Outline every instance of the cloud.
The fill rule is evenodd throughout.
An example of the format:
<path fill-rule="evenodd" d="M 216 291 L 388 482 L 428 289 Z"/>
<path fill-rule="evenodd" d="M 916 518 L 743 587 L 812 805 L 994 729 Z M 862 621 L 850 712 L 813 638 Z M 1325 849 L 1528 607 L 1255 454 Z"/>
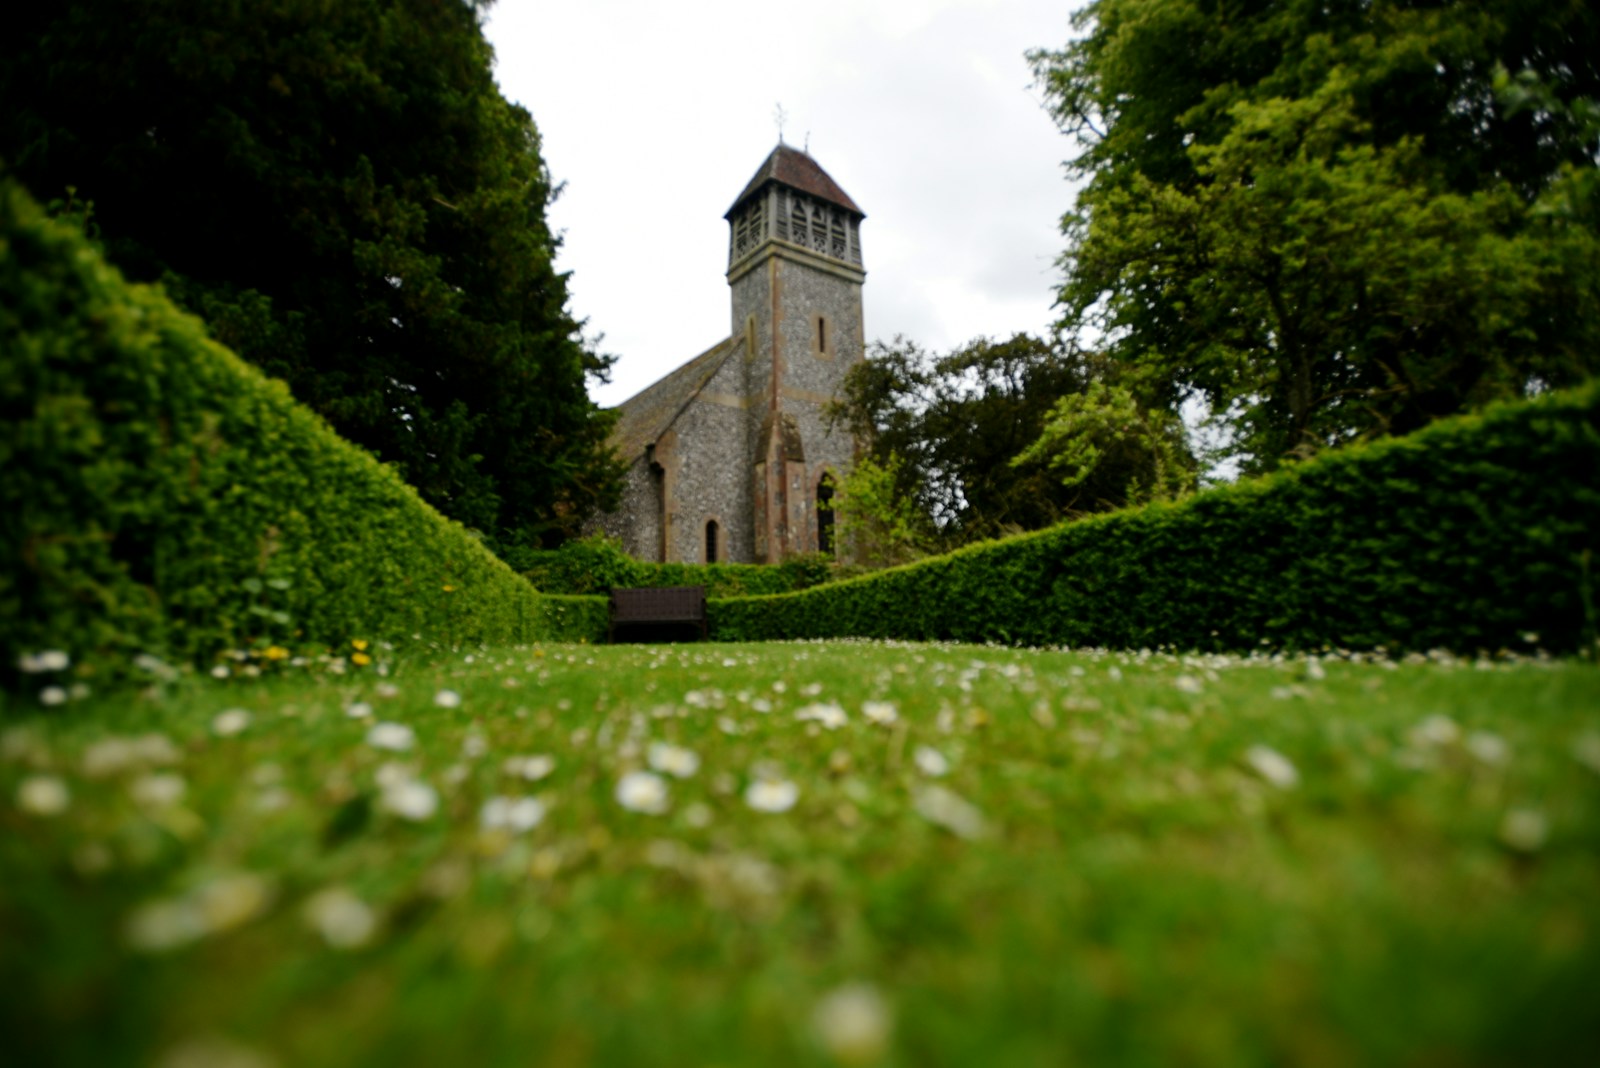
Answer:
<path fill-rule="evenodd" d="M 775 104 L 785 107 L 785 140 L 803 144 L 864 209 L 867 337 L 904 333 L 934 350 L 949 348 L 974 336 L 1043 330 L 1052 321 L 1059 218 L 1072 201 L 1059 165 L 1070 149 L 1042 109 L 1022 53 L 1033 47 L 1059 47 L 1068 38 L 1070 10 L 1042 0 L 815 0 L 802 12 L 722 0 L 674 6 L 639 0 L 588 0 L 574 5 L 499 5 L 487 24 L 503 92 L 529 109 L 541 129 L 545 161 L 566 189 L 550 215 L 566 240 L 557 263 L 572 274 L 573 309 L 621 360 L 597 399 L 614 405 L 729 333 L 731 326 L 725 272 L 728 234 L 722 214 L 776 141 Z"/>

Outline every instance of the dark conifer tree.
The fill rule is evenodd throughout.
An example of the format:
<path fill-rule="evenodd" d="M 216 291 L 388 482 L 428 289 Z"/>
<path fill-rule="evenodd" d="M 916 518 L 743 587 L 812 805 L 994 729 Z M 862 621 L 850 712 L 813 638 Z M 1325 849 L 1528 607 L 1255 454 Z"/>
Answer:
<path fill-rule="evenodd" d="M 558 241 L 545 222 L 553 191 L 532 118 L 498 93 L 481 22 L 487 3 L 458 0 L 86 0 L 13 11 L 0 38 L 0 159 L 41 198 L 85 201 L 110 258 L 136 280 L 163 280 L 174 297 L 208 321 L 217 338 L 277 377 L 349 438 L 397 466 L 430 503 L 502 544 L 558 540 L 617 492 L 618 476 L 604 444 L 609 422 L 585 394 L 585 375 L 604 375 L 609 361 L 587 350 L 568 308 L 567 279 L 552 266 Z"/>

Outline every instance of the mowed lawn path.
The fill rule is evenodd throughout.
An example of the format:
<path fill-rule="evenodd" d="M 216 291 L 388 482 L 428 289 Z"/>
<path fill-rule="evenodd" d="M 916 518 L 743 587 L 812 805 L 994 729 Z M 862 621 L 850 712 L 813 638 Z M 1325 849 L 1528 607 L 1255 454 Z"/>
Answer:
<path fill-rule="evenodd" d="M 269 666 L 261 676 L 156 683 L 149 689 L 11 709 L 0 729 L 0 1019 L 9 1063 L 188 1066 L 521 1065 L 1562 1064 L 1592 1059 L 1600 1037 L 1600 669 L 1576 662 L 1245 658 L 864 643 L 506 648 Z"/>

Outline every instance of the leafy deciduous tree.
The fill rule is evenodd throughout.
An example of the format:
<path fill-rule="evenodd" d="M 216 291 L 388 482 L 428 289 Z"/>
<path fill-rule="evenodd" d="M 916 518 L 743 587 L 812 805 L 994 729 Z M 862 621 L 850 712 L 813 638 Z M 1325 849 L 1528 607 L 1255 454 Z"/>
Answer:
<path fill-rule="evenodd" d="M 1093 380 L 1083 392 L 1069 395 L 1058 400 L 1038 440 L 1010 462 L 1015 466 L 1043 463 L 1070 490 L 1083 491 L 1092 486 L 1117 496 L 1086 501 L 1074 500 L 1071 507 L 1078 511 L 1102 511 L 1180 497 L 1195 488 L 1195 464 L 1187 446 L 1182 422 L 1169 411 L 1144 409 L 1127 387 Z"/>
<path fill-rule="evenodd" d="M 888 567 L 910 562 L 931 552 L 936 539 L 927 515 L 919 511 L 914 497 L 902 491 L 899 485 L 904 473 L 904 461 L 892 452 L 880 466 L 871 456 L 862 457 L 845 480 L 834 502 L 839 536 L 856 564 L 872 568 Z"/>
<path fill-rule="evenodd" d="M 851 370 L 834 411 L 864 443 L 873 468 L 875 497 L 889 503 L 908 502 L 923 518 L 923 544 L 944 549 L 1021 530 L 1039 529 L 1073 515 L 1116 507 L 1129 500 L 1130 479 L 1150 488 L 1165 479 L 1132 453 L 1119 454 L 1126 463 L 1099 462 L 1070 485 L 1050 465 L 1064 438 L 1058 436 L 1049 447 L 1036 447 L 1042 433 L 1060 414 L 1057 404 L 1078 395 L 1115 370 L 1096 356 L 1057 343 L 1020 334 L 1001 342 L 979 339 L 940 357 L 903 338 L 873 346 L 868 359 Z M 891 473 L 892 495 L 881 486 L 885 471 Z M 1187 458 L 1180 427 L 1174 445 Z"/>
<path fill-rule="evenodd" d="M 1579 380 L 1600 364 L 1600 241 L 1593 225 L 1535 210 L 1541 196 L 1564 171 L 1595 167 L 1595 145 L 1575 113 L 1559 107 L 1511 112 L 1495 97 L 1495 66 L 1531 71 L 1560 102 L 1593 97 L 1600 84 L 1600 14 L 1585 2 L 1362 0 L 1094 0 L 1077 17 L 1081 35 L 1063 50 L 1032 55 L 1056 116 L 1081 147 L 1069 167 L 1088 181 L 1065 225 L 1065 324 L 1103 339 L 1109 354 L 1131 370 L 1146 400 L 1168 406 L 1199 396 L 1217 417 L 1231 417 L 1248 470 L 1361 436 L 1406 430 L 1486 400 Z"/>
<path fill-rule="evenodd" d="M 1082 357 L 1043 340 L 1020 334 L 1000 343 L 981 338 L 948 354 L 936 356 L 904 338 L 874 343 L 866 359 L 850 371 L 833 415 L 849 425 L 878 467 L 893 467 L 896 496 L 909 498 L 927 519 L 938 542 L 952 546 L 1012 531 L 1046 526 L 1062 517 L 1065 498 L 1056 479 L 1040 465 L 1013 467 L 1009 461 L 1036 440 L 1056 399 L 1081 388 L 1088 376 Z"/>

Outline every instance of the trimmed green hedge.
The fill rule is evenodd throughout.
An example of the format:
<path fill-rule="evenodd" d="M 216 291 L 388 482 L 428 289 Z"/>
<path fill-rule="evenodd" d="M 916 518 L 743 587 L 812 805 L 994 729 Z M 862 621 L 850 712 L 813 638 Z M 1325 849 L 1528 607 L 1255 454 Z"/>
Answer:
<path fill-rule="evenodd" d="M 185 661 L 209 656 L 224 648 L 269 643 L 296 648 L 364 639 L 468 641 L 530 640 L 557 623 L 534 590 L 462 528 L 427 506 L 394 472 L 343 439 L 273 382 L 206 337 L 202 322 L 177 310 L 158 289 L 128 284 L 76 231 L 48 219 L 15 182 L 0 180 L 0 596 L 0 677 L 14 680 L 18 654 L 49 648 L 67 650 L 77 663 L 122 663 L 141 651 Z"/>
<path fill-rule="evenodd" d="M 540 597 L 537 631 L 539 637 L 549 641 L 602 643 L 606 640 L 609 629 L 609 601 L 607 597 L 562 595 L 554 594 Z"/>
<path fill-rule="evenodd" d="M 1587 562 L 1600 553 L 1600 383 L 1443 422 L 1410 436 L 1342 450 L 1270 476 L 1200 494 L 1185 501 L 1088 519 L 856 579 L 786 596 L 729 599 L 711 604 L 713 635 L 722 640 L 858 636 L 1132 648 L 1150 646 L 1202 650 L 1349 648 L 1527 650 L 1523 635 L 1534 631 L 1542 648 L 1568 653 L 1593 640 L 1594 575 Z"/>
<path fill-rule="evenodd" d="M 638 560 L 626 554 L 616 542 L 603 538 L 590 538 L 569 543 L 558 550 L 511 550 L 505 558 L 543 593 L 580 595 L 605 592 L 614 587 L 632 588 L 705 585 L 709 598 L 787 593 L 819 585 L 833 578 L 833 562 L 820 554 L 794 558 L 779 565 L 658 563 Z"/>

